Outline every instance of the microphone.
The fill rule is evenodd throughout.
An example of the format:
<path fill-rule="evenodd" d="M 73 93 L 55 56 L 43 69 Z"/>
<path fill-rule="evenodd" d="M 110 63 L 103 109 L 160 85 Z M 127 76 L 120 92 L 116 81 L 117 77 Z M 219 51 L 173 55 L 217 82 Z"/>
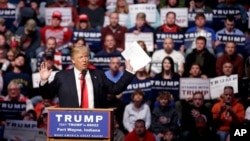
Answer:
<path fill-rule="evenodd" d="M 82 70 L 82 78 L 85 78 L 87 71 L 88 70 Z"/>

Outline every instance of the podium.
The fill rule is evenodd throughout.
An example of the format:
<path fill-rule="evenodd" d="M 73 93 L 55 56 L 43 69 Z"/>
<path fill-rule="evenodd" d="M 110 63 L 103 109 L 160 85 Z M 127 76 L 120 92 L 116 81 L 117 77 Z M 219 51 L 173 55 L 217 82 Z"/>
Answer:
<path fill-rule="evenodd" d="M 47 137 L 47 141 L 112 141 L 113 139 L 113 120 L 114 122 L 113 115 L 113 109 L 91 109 L 71 108 L 47 108 L 48 110 L 48 118 Z"/>

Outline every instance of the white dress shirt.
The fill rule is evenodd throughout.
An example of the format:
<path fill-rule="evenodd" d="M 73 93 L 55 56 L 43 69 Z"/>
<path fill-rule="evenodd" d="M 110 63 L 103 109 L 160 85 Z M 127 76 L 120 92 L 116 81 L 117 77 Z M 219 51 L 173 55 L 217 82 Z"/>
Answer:
<path fill-rule="evenodd" d="M 94 108 L 94 96 L 93 85 L 91 77 L 89 72 L 88 70 L 85 76 L 86 84 L 87 84 L 88 94 L 88 102 L 89 108 Z M 76 83 L 77 91 L 79 106 L 80 106 L 82 101 L 81 100 L 81 88 L 80 84 L 81 84 L 80 80 L 81 76 L 81 72 L 78 69 L 74 68 L 74 74 Z"/>

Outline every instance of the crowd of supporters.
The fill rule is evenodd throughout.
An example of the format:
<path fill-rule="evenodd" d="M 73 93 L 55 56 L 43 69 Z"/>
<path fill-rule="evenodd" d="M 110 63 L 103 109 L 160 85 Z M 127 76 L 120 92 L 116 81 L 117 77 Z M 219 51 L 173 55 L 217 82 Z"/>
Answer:
<path fill-rule="evenodd" d="M 133 82 L 149 82 L 153 79 L 167 80 L 185 78 L 197 78 L 208 79 L 220 76 L 238 75 L 238 91 L 229 85 L 225 86 L 222 93 L 217 99 L 205 100 L 202 92 L 196 91 L 192 96 L 185 99 L 176 98 L 173 94 L 167 91 L 162 91 L 158 93 L 146 92 L 139 88 L 133 91 L 131 95 L 120 94 L 115 96 L 107 94 L 108 107 L 115 108 L 114 141 L 124 140 L 165 141 L 187 141 L 200 140 L 207 141 L 216 140 L 221 141 L 230 140 L 230 130 L 241 127 L 249 128 L 250 124 L 250 77 L 250 30 L 248 26 L 248 13 L 250 4 L 248 0 L 128 0 L 13 0 L 0 0 L 0 9 L 15 9 L 16 13 L 13 21 L 0 17 L 0 90 L 1 94 L 0 101 L 26 102 L 26 108 L 19 119 L 37 121 L 39 128 L 47 128 L 47 111 L 45 107 L 58 107 L 59 102 L 57 96 L 53 99 L 42 98 L 38 88 L 39 84 L 33 75 L 38 73 L 41 62 L 47 62 L 49 68 L 55 72 L 73 68 L 69 55 L 71 48 L 78 46 L 88 46 L 91 51 L 90 57 L 91 61 L 89 68 L 103 69 L 106 76 L 113 82 L 117 82 L 124 72 L 123 58 L 121 53 L 125 48 L 126 41 L 125 34 L 130 33 L 137 35 L 144 33 L 153 33 L 153 51 L 149 51 L 144 40 L 136 41 L 151 58 L 150 64 L 138 70 L 135 75 Z M 188 8 L 188 13 L 195 13 L 194 24 L 184 28 L 176 24 L 177 15 L 174 11 L 167 12 L 163 25 L 160 20 L 160 8 L 183 8 Z M 164 38 L 161 49 L 156 42 L 156 33 L 196 33 L 200 34 L 192 42 L 189 48 L 183 44 L 177 46 L 173 38 Z M 147 21 L 147 13 L 140 12 L 135 15 L 135 23 L 130 22 L 129 5 L 144 4 L 146 3 L 155 4 L 157 8 L 155 23 Z M 216 23 L 208 24 L 206 14 L 217 8 L 231 8 L 240 10 L 240 15 L 227 15 L 223 22 L 224 26 L 220 27 Z M 83 32 L 100 32 L 101 44 L 94 46 L 88 44 L 85 38 L 73 39 L 74 31 Z M 62 27 L 63 12 L 53 10 L 49 26 L 46 22 L 45 8 L 71 8 L 72 21 L 68 21 L 68 25 Z M 235 41 L 229 40 L 225 44 L 220 41 L 220 34 L 242 36 L 245 40 L 243 46 L 239 46 Z M 119 17 L 122 13 L 128 17 L 122 26 L 119 22 Z M 1 116 L 0 121 L 1 127 L 5 126 L 5 118 Z M 104 26 L 105 17 L 109 19 L 108 24 Z M 0 128 L 0 137 L 3 133 L 3 128 Z M 209 38 L 201 35 L 209 35 Z M 101 65 L 106 64 L 106 68 Z"/>

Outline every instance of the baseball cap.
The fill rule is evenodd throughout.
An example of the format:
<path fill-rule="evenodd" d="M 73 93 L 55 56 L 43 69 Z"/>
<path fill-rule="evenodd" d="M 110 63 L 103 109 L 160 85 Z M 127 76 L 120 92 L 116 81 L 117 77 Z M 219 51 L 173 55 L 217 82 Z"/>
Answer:
<path fill-rule="evenodd" d="M 88 15 L 84 14 L 80 14 L 82 15 L 79 15 L 79 21 L 89 21 Z"/>
<path fill-rule="evenodd" d="M 5 23 L 5 19 L 4 18 L 0 18 L 0 25 L 4 25 Z"/>
<path fill-rule="evenodd" d="M 26 25 L 25 26 L 28 31 L 35 31 L 36 27 L 36 21 L 32 19 L 29 19 L 26 23 Z"/>
<path fill-rule="evenodd" d="M 58 11 L 54 11 L 52 15 L 52 18 L 58 18 L 60 21 L 62 19 L 62 15 L 61 12 Z"/>

